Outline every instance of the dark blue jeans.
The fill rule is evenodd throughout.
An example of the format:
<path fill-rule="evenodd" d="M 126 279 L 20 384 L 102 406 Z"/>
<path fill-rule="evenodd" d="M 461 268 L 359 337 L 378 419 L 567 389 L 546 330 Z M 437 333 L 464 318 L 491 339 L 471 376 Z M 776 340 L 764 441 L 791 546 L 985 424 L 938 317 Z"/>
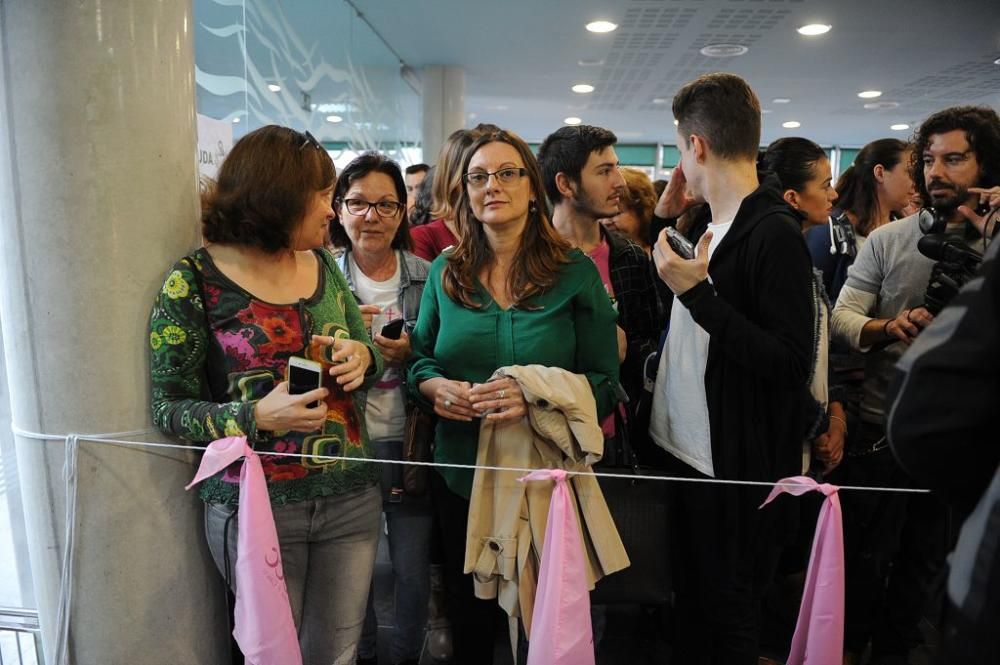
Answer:
<path fill-rule="evenodd" d="M 432 514 L 429 497 L 417 498 L 404 497 L 400 503 L 383 502 L 390 557 L 394 575 L 395 628 L 390 651 L 392 662 L 397 663 L 410 659 L 419 659 L 422 649 L 427 619 L 430 585 L 429 573 Z M 365 658 L 375 657 L 376 651 L 377 622 L 374 607 L 374 579 L 370 588 L 364 627 L 358 649 L 359 656 Z M 376 451 L 380 458 L 396 456 L 382 450 L 383 442 L 376 442 Z M 387 488 L 383 488 L 383 496 L 388 495 Z M 399 465 L 390 465 L 399 470 Z"/>

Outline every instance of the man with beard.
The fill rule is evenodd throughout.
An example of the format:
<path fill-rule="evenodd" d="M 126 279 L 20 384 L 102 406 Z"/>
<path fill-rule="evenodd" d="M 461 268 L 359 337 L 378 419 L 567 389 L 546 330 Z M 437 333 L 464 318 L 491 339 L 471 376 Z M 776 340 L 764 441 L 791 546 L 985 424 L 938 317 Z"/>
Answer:
<path fill-rule="evenodd" d="M 542 172 L 547 195 L 553 206 L 552 223 L 562 237 L 585 253 L 594 261 L 606 290 L 618 312 L 619 356 L 622 383 L 631 401 L 635 401 L 642 387 L 641 366 L 647 355 L 654 350 L 661 328 L 651 262 L 641 247 L 623 236 L 605 230 L 598 220 L 618 214 L 625 191 L 625 181 L 619 170 L 619 161 L 614 148 L 617 138 L 611 131 L 599 127 L 581 125 L 564 127 L 549 135 L 539 148 L 538 159 Z M 604 425 L 606 436 L 614 433 L 612 420 Z"/>
<path fill-rule="evenodd" d="M 849 425 L 846 462 L 835 482 L 848 485 L 907 486 L 908 478 L 892 457 L 885 435 L 886 395 L 896 361 L 933 318 L 923 303 L 934 261 L 920 254 L 916 246 L 922 234 L 916 214 L 874 230 L 856 258 L 832 314 L 833 334 L 856 349 L 868 352 L 860 411 Z M 847 582 L 845 646 L 852 658 L 859 658 L 871 638 L 873 663 L 905 662 L 909 649 L 919 642 L 918 622 L 928 602 L 932 584 L 947 551 L 947 511 L 935 496 L 862 492 L 843 494 Z M 975 212 L 984 189 L 1000 184 L 1000 117 L 989 107 L 954 107 L 928 117 L 914 137 L 911 172 L 925 203 L 947 224 L 947 231 L 981 253 L 987 242 L 982 233 L 985 217 Z"/>

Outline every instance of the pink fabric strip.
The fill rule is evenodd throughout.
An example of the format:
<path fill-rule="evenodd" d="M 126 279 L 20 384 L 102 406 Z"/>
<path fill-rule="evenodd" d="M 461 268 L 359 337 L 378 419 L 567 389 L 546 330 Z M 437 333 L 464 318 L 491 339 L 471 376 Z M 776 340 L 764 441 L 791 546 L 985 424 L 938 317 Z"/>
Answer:
<path fill-rule="evenodd" d="M 235 573 L 236 596 L 234 636 L 249 665 L 302 665 L 302 659 L 283 574 L 278 540 L 265 479 L 259 456 L 247 444 L 245 437 L 230 437 L 212 442 L 204 454 L 196 476 L 186 489 L 221 471 L 241 458 L 245 458 L 241 471 L 238 523 L 237 558 Z"/>
<path fill-rule="evenodd" d="M 566 481 L 566 472 L 558 469 L 537 470 L 519 479 L 523 481 L 555 480 L 548 516 L 531 627 L 527 665 L 594 665 L 595 659 L 590 612 L 590 599 L 586 579 L 583 545 L 574 506 Z"/>
<path fill-rule="evenodd" d="M 826 496 L 819 514 L 797 623 L 786 665 L 841 665 L 843 661 L 844 607 L 844 557 L 842 515 L 837 486 L 818 483 L 810 477 L 798 476 L 780 480 L 760 508 L 769 503 L 780 494 L 787 493 L 800 496 L 810 491 L 818 491 Z"/>

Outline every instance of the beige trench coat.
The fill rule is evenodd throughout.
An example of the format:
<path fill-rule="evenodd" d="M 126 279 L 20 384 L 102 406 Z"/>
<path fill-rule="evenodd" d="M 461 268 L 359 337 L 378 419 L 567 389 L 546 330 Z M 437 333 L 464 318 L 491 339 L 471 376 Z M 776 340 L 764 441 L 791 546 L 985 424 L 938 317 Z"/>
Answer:
<path fill-rule="evenodd" d="M 518 482 L 523 473 L 477 469 L 473 484 L 467 534 L 465 572 L 474 574 L 476 596 L 482 599 L 499 598 L 498 603 L 512 617 L 520 616 L 527 631 L 530 626 L 553 481 Z M 558 368 L 531 365 L 499 368 L 491 378 L 510 377 L 517 381 L 528 405 L 528 415 L 520 420 L 495 423 L 484 419 L 481 426 L 476 465 L 525 469 L 558 468 L 569 471 L 586 470 L 603 456 L 603 436 L 596 416 L 596 403 L 586 377 Z M 588 588 L 592 589 L 598 580 L 630 565 L 628 558 L 596 478 L 589 474 L 573 475 L 570 484 L 585 549 Z"/>

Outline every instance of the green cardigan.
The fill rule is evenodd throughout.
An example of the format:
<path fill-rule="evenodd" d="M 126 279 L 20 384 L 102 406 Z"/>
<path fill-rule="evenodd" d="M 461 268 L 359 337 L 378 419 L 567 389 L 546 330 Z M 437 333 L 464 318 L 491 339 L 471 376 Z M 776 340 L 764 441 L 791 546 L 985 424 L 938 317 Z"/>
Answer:
<path fill-rule="evenodd" d="M 450 298 L 443 290 L 442 274 L 449 252 L 444 253 L 433 262 L 421 302 L 419 318 L 411 339 L 413 351 L 408 376 L 408 386 L 414 398 L 427 405 L 417 388 L 421 382 L 436 377 L 480 383 L 487 381 L 496 369 L 507 366 L 535 364 L 561 368 L 586 376 L 594 392 L 599 418 L 610 414 L 616 401 L 615 388 L 619 379 L 615 312 L 592 261 L 578 250 L 572 250 L 555 284 L 531 303 L 532 309 L 501 309 L 480 284 L 480 309 L 465 308 Z M 480 421 L 465 422 L 441 418 L 436 429 L 434 461 L 464 464 L 475 464 Z M 473 472 L 465 469 L 438 468 L 452 492 L 468 498 L 471 492 Z"/>

